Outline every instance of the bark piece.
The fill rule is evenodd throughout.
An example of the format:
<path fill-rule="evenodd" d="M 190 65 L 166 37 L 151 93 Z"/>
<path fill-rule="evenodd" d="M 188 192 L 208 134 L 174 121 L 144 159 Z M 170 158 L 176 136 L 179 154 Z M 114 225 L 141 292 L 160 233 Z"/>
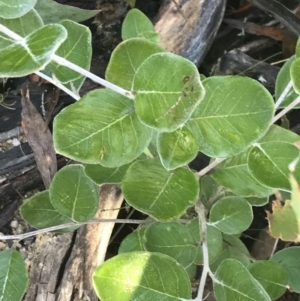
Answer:
<path fill-rule="evenodd" d="M 197 65 L 200 65 L 211 45 L 221 23 L 225 8 L 226 1 L 222 0 L 206 0 L 202 1 L 196 0 L 176 0 L 174 1 L 164 0 L 157 16 L 154 21 L 156 22 L 155 27 L 156 31 L 161 35 L 160 44 L 168 51 L 182 56 L 190 60 Z"/>
<path fill-rule="evenodd" d="M 57 170 L 57 166 L 56 155 L 53 144 L 52 136 L 43 119 L 36 109 L 30 101 L 29 96 L 29 90 L 26 91 L 22 90 L 22 96 L 21 100 L 22 106 L 22 125 L 24 132 L 33 151 L 35 159 L 46 189 L 49 189 L 51 181 Z"/>

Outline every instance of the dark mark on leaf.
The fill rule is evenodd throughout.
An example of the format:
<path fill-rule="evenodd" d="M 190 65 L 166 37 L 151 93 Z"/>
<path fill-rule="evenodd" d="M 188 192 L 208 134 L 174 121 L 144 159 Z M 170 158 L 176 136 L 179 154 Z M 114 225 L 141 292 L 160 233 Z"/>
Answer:
<path fill-rule="evenodd" d="M 185 84 L 186 83 L 190 80 L 190 77 L 189 76 L 185 76 L 183 79 L 183 83 Z"/>

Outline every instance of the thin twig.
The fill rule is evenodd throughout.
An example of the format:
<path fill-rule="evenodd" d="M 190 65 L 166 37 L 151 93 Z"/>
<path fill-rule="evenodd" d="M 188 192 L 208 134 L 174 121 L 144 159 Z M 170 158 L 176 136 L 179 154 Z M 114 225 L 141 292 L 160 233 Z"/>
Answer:
<path fill-rule="evenodd" d="M 300 103 L 300 96 L 297 97 L 297 98 L 286 107 L 273 118 L 272 123 L 274 123 L 287 113 L 289 111 L 295 107 L 296 105 Z"/>
<path fill-rule="evenodd" d="M 205 284 L 206 284 L 207 275 L 209 274 L 212 279 L 214 279 L 214 276 L 209 267 L 209 257 L 207 241 L 207 225 L 205 213 L 205 208 L 203 204 L 199 201 L 198 200 L 195 207 L 197 214 L 198 212 L 199 224 L 199 229 L 201 229 L 201 234 L 202 238 L 201 245 L 202 243 L 203 261 L 203 268 L 201 277 L 197 296 L 196 301 L 201 301 L 203 300 Z"/>
<path fill-rule="evenodd" d="M 292 89 L 293 85 L 292 81 L 290 81 L 285 88 L 278 99 L 275 104 L 276 109 L 279 108 L 279 107 L 283 101 L 284 101 L 287 95 L 290 91 Z"/>
<path fill-rule="evenodd" d="M 278 238 L 277 238 L 274 243 L 271 254 L 270 253 L 270 258 L 274 255 L 275 251 L 276 251 L 279 240 Z"/>
<path fill-rule="evenodd" d="M 197 173 L 197 175 L 199 178 L 203 176 L 207 173 L 212 169 L 218 165 L 218 164 L 222 162 L 227 158 L 216 158 L 214 161 Z"/>

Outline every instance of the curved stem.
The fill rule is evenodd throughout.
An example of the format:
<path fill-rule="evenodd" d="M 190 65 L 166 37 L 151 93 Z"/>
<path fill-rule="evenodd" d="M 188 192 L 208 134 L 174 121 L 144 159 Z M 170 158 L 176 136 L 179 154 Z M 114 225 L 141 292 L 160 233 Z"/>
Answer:
<path fill-rule="evenodd" d="M 217 158 L 207 166 L 197 173 L 197 175 L 199 178 L 206 174 L 207 173 L 212 169 L 218 165 L 218 164 L 222 162 L 227 158 Z"/>
<path fill-rule="evenodd" d="M 279 107 L 284 100 L 288 93 L 289 93 L 293 86 L 292 81 L 290 81 L 285 88 L 284 91 L 283 91 L 278 99 L 275 104 L 276 110 Z"/>

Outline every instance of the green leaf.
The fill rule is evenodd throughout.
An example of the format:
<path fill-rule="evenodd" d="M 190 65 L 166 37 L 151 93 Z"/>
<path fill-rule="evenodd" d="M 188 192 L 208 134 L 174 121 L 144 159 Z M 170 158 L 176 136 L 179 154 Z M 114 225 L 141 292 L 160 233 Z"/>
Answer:
<path fill-rule="evenodd" d="M 143 62 L 136 72 L 133 83 L 133 89 L 136 93 L 135 100 L 136 111 L 139 118 L 143 123 L 161 132 L 163 131 L 170 132 L 182 126 L 191 116 L 193 112 L 199 104 L 204 95 L 204 89 L 200 81 L 198 71 L 195 65 L 186 59 L 171 53 L 158 53 L 151 56 Z"/>
<path fill-rule="evenodd" d="M 71 219 L 59 213 L 53 206 L 50 200 L 49 194 L 48 190 L 41 192 L 36 194 L 25 202 L 20 208 L 20 212 L 24 220 L 28 223 L 35 228 L 40 229 L 46 228 L 67 223 L 74 222 Z M 64 232 L 73 231 L 79 227 L 71 227 L 66 229 L 62 229 L 56 232 Z"/>
<path fill-rule="evenodd" d="M 299 156 L 299 150 L 294 144 L 285 142 L 277 142 L 272 141 L 266 142 L 258 143 L 251 149 L 248 157 L 248 163 L 249 169 L 253 176 L 260 182 L 264 185 L 275 188 L 290 191 L 291 189 L 289 179 L 289 170 L 288 165 Z M 296 168 L 294 175 L 299 181 L 300 177 L 300 168 Z"/>
<path fill-rule="evenodd" d="M 50 196 L 50 200 L 54 208 L 62 214 L 76 222 L 84 222 L 90 220 L 95 214 L 97 212 L 99 199 L 98 194 L 97 186 L 85 175 L 83 166 L 73 164 L 75 165 L 70 165 L 63 168 L 56 173 L 53 179 L 49 190 Z"/>
<path fill-rule="evenodd" d="M 95 270 L 93 277 L 93 283 L 97 296 L 103 301 L 108 301 L 112 300 L 125 301 L 131 300 L 140 301 L 153 300 L 176 301 L 181 301 L 184 299 L 191 299 L 191 290 L 189 277 L 184 269 L 173 259 L 166 255 L 157 253 L 141 252 L 130 252 L 121 254 L 107 261 Z"/>
<path fill-rule="evenodd" d="M 157 139 L 157 146 L 159 155 L 162 163 L 166 169 L 170 170 L 187 164 L 195 158 L 198 153 L 198 145 L 197 141 L 194 136 L 187 127 L 184 126 L 172 132 L 159 133 Z"/>
<path fill-rule="evenodd" d="M 234 259 L 238 261 L 245 266 L 248 266 L 250 263 L 250 255 L 248 250 L 241 240 L 237 237 L 233 235 L 227 235 L 223 233 L 223 247 L 222 251 L 217 259 L 210 267 L 212 271 L 215 271 L 218 267 L 222 261 L 228 258 Z"/>
<path fill-rule="evenodd" d="M 200 178 L 200 199 L 202 204 L 209 208 L 219 197 L 224 195 L 224 188 L 217 183 L 211 176 L 212 175 L 206 175 Z"/>
<path fill-rule="evenodd" d="M 135 159 L 142 153 L 149 143 L 151 139 L 151 130 L 147 127 L 140 123 L 134 111 L 134 106 L 131 100 L 113 91 L 106 89 L 99 89 L 90 92 L 83 97 L 77 102 L 69 106 L 61 112 L 54 120 L 54 144 L 57 152 L 71 158 L 85 163 L 96 164 L 100 164 L 107 167 L 117 167 L 131 162 Z"/>
<path fill-rule="evenodd" d="M 197 245 L 196 240 L 189 229 L 185 225 L 175 222 L 161 223 L 163 222 L 155 222 L 147 227 L 145 231 L 144 238 L 145 241 L 144 244 L 146 250 L 152 252 L 156 252 L 168 255 L 176 260 L 180 264 L 185 268 L 189 267 L 194 261 L 196 256 L 197 250 Z"/>
<path fill-rule="evenodd" d="M 89 164 L 85 166 L 85 172 L 89 178 L 90 177 L 97 185 L 108 184 L 120 184 L 128 168 L 130 167 L 131 163 L 118 167 L 112 168 L 105 167 L 99 164 Z"/>
<path fill-rule="evenodd" d="M 223 244 L 222 236 L 220 231 L 216 228 L 208 225 L 207 228 L 207 240 L 208 248 L 209 262 L 210 264 L 214 262 L 219 256 L 222 250 Z M 191 232 L 196 240 L 198 244 L 197 249 L 197 254 L 194 263 L 198 265 L 202 265 L 203 263 L 203 250 L 201 244 L 200 244 L 202 240 L 202 233 L 200 232 L 199 219 L 195 218 L 185 225 Z"/>
<path fill-rule="evenodd" d="M 263 185 L 255 179 L 250 172 L 248 166 L 247 162 L 248 156 L 248 150 L 235 156 L 229 158 L 217 165 L 212 172 L 213 179 L 228 189 L 229 189 L 235 194 L 241 196 L 250 196 L 265 197 L 270 195 L 273 193 L 273 189 L 270 188 Z"/>
<path fill-rule="evenodd" d="M 262 286 L 269 295 L 272 300 L 277 299 L 283 295 L 286 290 L 286 288 L 288 281 L 288 276 L 286 270 L 279 264 L 275 262 L 269 261 L 257 261 L 249 266 L 249 270 L 251 274 Z"/>
<path fill-rule="evenodd" d="M 7 19 L 11 19 L 18 18 L 24 15 L 28 12 L 34 7 L 37 0 L 6 0 L 2 1 L 0 1 L 0 17 Z"/>
<path fill-rule="evenodd" d="M 250 149 L 247 149 L 246 151 L 239 154 L 233 157 L 227 159 L 214 168 L 212 173 L 212 177 L 222 185 L 227 188 L 231 190 L 235 194 L 241 196 L 250 196 L 265 197 L 270 195 L 273 193 L 273 189 L 265 186 L 260 183 L 251 173 L 248 167 L 248 156 Z M 259 142 L 278 141 L 284 141 L 293 143 L 300 140 L 300 137 L 296 134 L 277 125 L 272 125 L 269 129 L 266 135 L 259 140 Z"/>
<path fill-rule="evenodd" d="M 274 112 L 274 102 L 270 93 L 260 84 L 256 81 L 247 77 L 231 76 L 218 76 L 206 79 L 203 83 L 206 90 L 206 95 L 195 111 L 191 119 L 187 124 L 198 140 L 200 150 L 207 155 L 215 158 L 220 157 L 227 157 L 235 155 L 243 151 L 253 143 L 264 135 L 271 124 Z"/>
<path fill-rule="evenodd" d="M 86 10 L 78 8 L 73 6 L 63 5 L 56 2 L 52 0 L 38 0 L 35 7 L 39 14 L 42 18 L 45 24 L 54 23 L 58 23 L 63 20 L 67 19 L 71 20 L 75 22 L 81 22 L 91 18 L 98 14 L 100 10 Z"/>
<path fill-rule="evenodd" d="M 127 14 L 123 22 L 122 27 L 122 39 L 125 40 L 138 37 L 141 33 L 146 32 L 156 32 L 152 23 L 145 14 L 143 14 L 140 10 L 136 9 L 131 9 Z"/>
<path fill-rule="evenodd" d="M 68 20 L 64 20 L 59 23 L 66 28 L 68 35 L 68 39 L 63 42 L 57 50 L 56 54 L 77 65 L 89 71 L 92 54 L 91 33 L 88 27 L 84 26 L 72 21 Z M 53 62 L 50 63 L 50 67 L 56 78 L 62 83 L 67 83 L 85 77 L 69 68 Z"/>
<path fill-rule="evenodd" d="M 16 251 L 12 249 L 8 250 L 2 251 L 0 253 L 0 300 L 7 301 L 21 301 L 26 290 L 28 282 L 28 275 L 25 262 L 21 255 Z"/>
<path fill-rule="evenodd" d="M 118 253 L 119 254 L 127 252 L 138 251 L 145 251 L 144 242 L 144 235 L 146 228 L 146 226 L 144 226 L 137 228 L 137 229 L 125 237 L 121 243 L 119 248 Z"/>
<path fill-rule="evenodd" d="M 129 90 L 132 88 L 132 82 L 137 70 L 140 66 L 147 58 L 156 53 L 165 52 L 163 48 L 155 43 L 139 38 L 127 40 L 118 45 L 113 52 L 106 70 L 106 80 L 107 80 L 117 85 Z"/>
<path fill-rule="evenodd" d="M 290 69 L 290 74 L 293 84 L 294 89 L 296 92 L 296 93 L 300 94 L 300 76 L 299 78 L 300 70 L 300 58 L 296 58 L 292 63 Z"/>
<path fill-rule="evenodd" d="M 22 37 L 25 37 L 30 34 L 35 30 L 43 26 L 43 24 L 42 20 L 35 10 L 33 9 L 29 11 L 29 12 L 22 16 L 18 18 L 12 19 L 8 19 L 0 18 L 0 24 L 8 28 L 14 32 Z M 1 33 L 0 36 L 0 49 L 1 49 L 10 45 L 14 43 L 14 39 L 13 41 L 10 37 L 8 37 Z"/>
<path fill-rule="evenodd" d="M 288 274 L 289 278 L 289 282 L 288 283 L 292 291 L 297 292 L 295 293 L 300 293 L 300 281 L 299 283 L 300 275 L 300 248 L 299 246 L 295 246 L 293 247 L 289 247 L 276 253 L 274 256 L 272 256 L 270 260 L 278 263 L 283 266 L 286 270 Z"/>
<path fill-rule="evenodd" d="M 139 38 L 144 38 L 153 42 L 158 43 L 160 39 L 160 34 L 159 34 L 155 32 L 149 31 L 145 31 L 147 32 L 143 32 L 138 35 Z"/>
<path fill-rule="evenodd" d="M 260 198 L 256 197 L 249 197 L 245 198 L 251 206 L 261 207 L 262 206 L 266 205 L 269 201 L 269 197 Z"/>
<path fill-rule="evenodd" d="M 296 57 L 293 55 L 285 63 L 282 67 L 279 72 L 276 80 L 275 91 L 275 97 L 277 101 L 278 99 L 290 81 L 291 79 L 290 71 L 292 63 L 295 61 Z M 298 97 L 298 95 L 295 91 L 293 87 L 292 87 L 279 107 L 279 108 L 283 108 L 285 107 Z M 296 108 L 300 108 L 300 104 L 299 103 L 296 107 Z"/>
<path fill-rule="evenodd" d="M 124 0 L 132 7 L 134 7 L 136 2 L 136 0 Z"/>
<path fill-rule="evenodd" d="M 122 191 L 127 202 L 136 209 L 149 215 L 156 219 L 163 221 L 168 221 L 180 217 L 188 207 L 193 205 L 197 198 L 199 191 L 199 187 L 197 178 L 190 170 L 183 168 L 179 168 L 173 171 L 167 171 L 161 164 L 158 158 L 141 161 L 137 161 L 130 166 L 122 182 Z"/>
<path fill-rule="evenodd" d="M 217 270 L 215 275 L 216 279 L 213 279 L 215 296 L 218 301 L 230 300 L 247 301 L 270 301 L 271 299 L 262 286 L 250 273 L 240 262 L 233 259 L 227 259 L 222 262 Z"/>
<path fill-rule="evenodd" d="M 67 37 L 67 33 L 64 27 L 58 24 L 54 24 L 52 25 L 47 25 L 38 29 L 27 37 L 22 41 L 15 41 L 12 45 L 8 46 L 0 51 L 0 77 L 18 77 L 25 76 L 33 72 L 44 68 L 51 60 L 53 55 L 60 45 Z"/>
<path fill-rule="evenodd" d="M 211 225 L 216 227 L 221 231 L 227 234 L 237 234 L 242 232 L 248 228 L 252 222 L 253 216 L 251 205 L 243 198 L 236 196 L 229 196 L 220 199 L 213 205 L 210 212 L 209 221 Z"/>

